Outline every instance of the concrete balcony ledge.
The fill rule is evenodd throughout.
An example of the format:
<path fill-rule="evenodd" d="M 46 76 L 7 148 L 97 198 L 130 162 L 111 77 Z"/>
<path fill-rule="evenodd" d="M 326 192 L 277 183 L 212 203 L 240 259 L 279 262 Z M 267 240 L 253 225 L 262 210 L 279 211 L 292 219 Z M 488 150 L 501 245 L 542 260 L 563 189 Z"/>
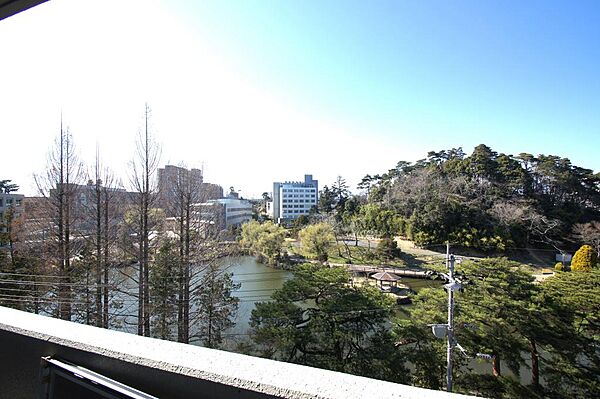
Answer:
<path fill-rule="evenodd" d="M 343 399 L 356 398 L 458 398 L 467 396 L 429 390 L 309 367 L 161 340 L 93 327 L 0 307 L 0 397 L 21 398 L 32 398 L 38 393 L 40 357 L 52 356 L 84 367 L 152 395 L 162 398 L 317 398 Z"/>

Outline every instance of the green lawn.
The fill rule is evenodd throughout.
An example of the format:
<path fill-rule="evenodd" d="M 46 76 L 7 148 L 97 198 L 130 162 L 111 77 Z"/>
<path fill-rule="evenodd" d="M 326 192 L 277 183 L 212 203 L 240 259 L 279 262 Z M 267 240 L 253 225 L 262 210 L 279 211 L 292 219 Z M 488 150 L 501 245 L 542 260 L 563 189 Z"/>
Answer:
<path fill-rule="evenodd" d="M 332 263 L 371 265 L 382 265 L 382 264 L 399 267 L 406 267 L 411 266 L 404 258 L 404 254 L 397 258 L 391 259 L 381 259 L 377 257 L 374 248 L 358 247 L 351 245 L 347 247 L 342 244 L 333 247 L 328 253 L 328 261 Z M 288 245 L 288 251 L 295 255 L 305 256 L 300 246 L 292 245 Z"/>

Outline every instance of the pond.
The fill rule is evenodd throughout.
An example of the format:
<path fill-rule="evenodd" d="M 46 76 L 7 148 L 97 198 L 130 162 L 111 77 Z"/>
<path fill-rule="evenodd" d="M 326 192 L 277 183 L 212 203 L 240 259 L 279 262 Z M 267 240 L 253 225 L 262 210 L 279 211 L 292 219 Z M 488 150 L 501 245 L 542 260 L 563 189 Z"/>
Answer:
<path fill-rule="evenodd" d="M 241 287 L 233 293 L 240 300 L 237 314 L 235 320 L 235 326 L 226 332 L 227 340 L 233 340 L 237 337 L 244 337 L 248 334 L 250 317 L 256 302 L 269 300 L 274 291 L 282 287 L 284 282 L 292 277 L 292 272 L 285 270 L 275 269 L 259 262 L 253 256 L 236 256 L 223 258 L 218 261 L 222 270 L 232 273 L 234 282 L 239 283 Z M 118 270 L 115 277 L 119 280 L 118 285 L 122 292 L 115 293 L 114 303 L 122 303 L 122 308 L 113 310 L 115 314 L 122 315 L 117 318 L 119 322 L 114 328 L 132 333 L 137 333 L 137 300 L 130 294 L 137 294 L 137 285 L 135 281 L 137 277 L 137 268 L 129 267 Z M 443 282 L 423 279 L 409 278 L 402 278 L 401 282 L 417 292 L 421 289 L 427 287 L 440 287 Z"/>
<path fill-rule="evenodd" d="M 234 295 L 240 299 L 238 311 L 235 320 L 235 326 L 226 332 L 227 337 L 244 336 L 248 332 L 251 313 L 255 306 L 255 302 L 268 300 L 276 289 L 281 288 L 284 282 L 292 276 L 291 272 L 285 270 L 275 269 L 256 261 L 254 257 L 248 256 L 240 256 L 236 257 L 227 257 L 217 260 L 221 270 L 232 273 L 234 282 L 241 284 L 239 289 L 234 291 Z M 112 313 L 118 317 L 114 318 L 115 323 L 112 328 L 131 333 L 137 333 L 137 301 L 136 297 L 138 288 L 136 281 L 138 272 L 137 267 L 132 266 L 116 270 L 113 276 L 120 291 L 115 293 L 112 302 L 117 305 L 117 309 L 112 309 Z M 196 276 L 196 280 L 201 276 Z"/>
<path fill-rule="evenodd" d="M 234 282 L 241 284 L 240 288 L 233 294 L 240 299 L 236 320 L 236 325 L 226 333 L 233 335 L 238 334 L 242 335 L 247 334 L 249 327 L 249 322 L 252 311 L 255 307 L 256 302 L 264 301 L 269 299 L 275 290 L 281 288 L 286 280 L 292 277 L 292 272 L 285 270 L 275 269 L 261 263 L 257 262 L 255 258 L 250 256 L 244 256 L 240 257 L 228 257 L 221 260 L 224 269 L 232 273 Z"/>

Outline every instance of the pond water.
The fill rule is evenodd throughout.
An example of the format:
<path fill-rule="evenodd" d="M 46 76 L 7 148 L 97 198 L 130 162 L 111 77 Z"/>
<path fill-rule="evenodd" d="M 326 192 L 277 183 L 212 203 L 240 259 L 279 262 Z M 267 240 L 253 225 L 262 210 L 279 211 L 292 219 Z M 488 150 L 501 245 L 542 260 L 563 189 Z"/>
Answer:
<path fill-rule="evenodd" d="M 226 257 L 218 260 L 221 270 L 232 273 L 234 282 L 239 283 L 241 287 L 233 293 L 240 300 L 237 314 L 235 320 L 235 326 L 226 332 L 227 338 L 243 337 L 248 333 L 250 316 L 256 302 L 269 300 L 274 291 L 282 287 L 284 282 L 293 276 L 288 270 L 275 269 L 259 262 L 253 256 L 238 256 L 236 257 Z M 119 280 L 118 285 L 123 292 L 115 294 L 115 303 L 122 303 L 122 308 L 114 310 L 116 314 L 122 314 L 118 319 L 119 323 L 115 327 L 120 330 L 132 333 L 137 333 L 137 300 L 130 294 L 137 294 L 137 285 L 135 280 L 138 272 L 136 267 L 128 267 L 115 272 L 115 278 Z M 427 287 L 439 287 L 443 282 L 423 279 L 403 278 L 401 282 L 417 292 L 421 289 Z"/>
<path fill-rule="evenodd" d="M 233 273 L 233 280 L 242 284 L 236 295 L 240 300 L 238 314 L 236 320 L 236 326 L 229 331 L 230 339 L 239 336 L 244 336 L 248 333 L 250 316 L 256 302 L 268 300 L 274 291 L 282 286 L 285 281 L 292 277 L 292 273 L 284 270 L 274 269 L 258 262 L 250 256 L 232 257 L 222 259 L 222 267 Z M 424 288 L 437 288 L 442 289 L 443 281 L 402 277 L 400 282 L 417 292 Z M 489 361 L 472 359 L 468 365 L 476 372 L 484 374 L 491 373 L 491 366 Z M 521 367 L 520 381 L 525 384 L 530 382 L 532 372 L 526 367 Z M 397 317 L 409 317 L 405 312 L 397 312 Z M 503 373 L 512 375 L 503 363 Z M 413 305 L 401 305 L 401 309 L 408 309 Z M 527 354 L 523 355 L 527 358 Z"/>
<path fill-rule="evenodd" d="M 256 302 L 264 301 L 269 299 L 275 290 L 281 288 L 286 280 L 292 277 L 292 273 L 286 270 L 275 269 L 261 263 L 257 262 L 255 258 L 250 256 L 243 256 L 241 257 L 228 257 L 221 260 L 223 268 L 232 273 L 234 282 L 241 284 L 240 288 L 233 294 L 240 299 L 236 321 L 236 325 L 227 333 L 232 335 L 237 334 L 243 335 L 248 332 L 251 313 L 254 308 Z"/>
<path fill-rule="evenodd" d="M 232 273 L 234 282 L 241 284 L 240 288 L 233 293 L 240 299 L 239 306 L 235 321 L 236 325 L 225 333 L 227 343 L 232 346 L 238 341 L 246 339 L 248 333 L 250 316 L 256 302 L 268 300 L 274 291 L 282 287 L 285 281 L 292 277 L 292 272 L 285 270 L 275 269 L 256 261 L 254 257 L 249 256 L 227 257 L 219 260 L 220 266 L 222 270 Z M 120 279 L 119 286 L 123 292 L 115 294 L 115 299 L 122 302 L 122 308 L 114 311 L 123 315 L 119 319 L 119 324 L 111 327 L 132 333 L 137 333 L 137 300 L 127 293 L 137 294 L 137 286 L 133 278 L 137 278 L 137 268 L 131 267 L 122 269 L 116 273 L 115 278 Z M 401 282 L 417 292 L 424 288 L 441 288 L 443 281 L 411 278 L 402 278 Z M 491 368 L 488 361 L 473 360 L 468 363 L 476 372 L 485 373 L 490 373 Z M 521 381 L 527 384 L 531 375 L 527 367 L 522 367 L 521 372 Z M 398 312 L 396 317 L 407 317 L 406 312 Z M 402 309 L 408 309 L 412 305 L 402 305 Z"/>
<path fill-rule="evenodd" d="M 235 320 L 235 326 L 226 332 L 229 337 L 242 336 L 248 333 L 250 316 L 256 302 L 268 300 L 276 289 L 281 288 L 284 282 L 292 276 L 291 272 L 272 268 L 256 261 L 254 257 L 248 256 L 241 256 L 237 257 L 226 257 L 217 261 L 221 270 L 232 273 L 234 282 L 240 284 L 240 288 L 233 293 L 240 299 L 238 310 Z M 113 303 L 123 305 L 118 309 L 114 309 L 112 313 L 119 316 L 115 318 L 116 324 L 113 328 L 132 333 L 137 333 L 137 299 L 131 295 L 137 295 L 137 267 L 128 267 L 115 271 L 114 279 L 118 281 L 118 285 L 121 291 L 114 294 Z M 195 279 L 200 279 L 199 274 Z"/>

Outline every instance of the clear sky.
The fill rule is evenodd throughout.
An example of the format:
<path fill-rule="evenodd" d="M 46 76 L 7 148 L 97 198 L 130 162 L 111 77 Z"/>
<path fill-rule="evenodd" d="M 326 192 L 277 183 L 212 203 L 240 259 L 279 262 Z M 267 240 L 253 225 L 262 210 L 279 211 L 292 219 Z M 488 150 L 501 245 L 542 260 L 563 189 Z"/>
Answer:
<path fill-rule="evenodd" d="M 61 109 L 83 159 L 92 163 L 97 143 L 104 161 L 127 181 L 127 161 L 132 157 L 136 133 L 141 128 L 144 101 L 152 107 L 152 129 L 163 146 L 161 162 L 205 168 L 205 180 L 240 189 L 243 196 L 257 196 L 271 189 L 273 181 L 302 179 L 304 173 L 312 173 L 323 186 L 342 174 L 353 187 L 363 175 L 384 172 L 401 160 L 415 161 L 430 151 L 462 146 L 468 154 L 479 143 L 489 144 L 497 152 L 554 154 L 570 158 L 574 164 L 600 172 L 600 2 L 596 1 L 253 1 L 167 1 L 54 0 L 0 22 L 0 179 L 11 179 L 22 186 L 23 193 L 35 194 L 31 174 L 44 171 L 46 154 L 59 128 Z"/>

